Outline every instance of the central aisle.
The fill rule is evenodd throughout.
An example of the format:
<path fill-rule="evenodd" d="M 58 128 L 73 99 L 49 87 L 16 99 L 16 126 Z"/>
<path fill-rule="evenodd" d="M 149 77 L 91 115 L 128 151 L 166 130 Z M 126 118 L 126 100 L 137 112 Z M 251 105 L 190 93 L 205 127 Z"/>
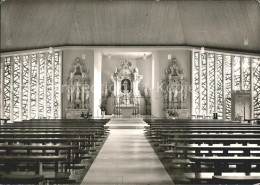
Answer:
<path fill-rule="evenodd" d="M 103 146 L 101 150 L 82 182 L 82 185 L 99 184 L 163 184 L 172 185 L 173 183 L 156 154 L 154 152 L 149 143 L 145 137 L 143 133 L 143 129 L 111 129 L 110 134 L 107 140 Z"/>

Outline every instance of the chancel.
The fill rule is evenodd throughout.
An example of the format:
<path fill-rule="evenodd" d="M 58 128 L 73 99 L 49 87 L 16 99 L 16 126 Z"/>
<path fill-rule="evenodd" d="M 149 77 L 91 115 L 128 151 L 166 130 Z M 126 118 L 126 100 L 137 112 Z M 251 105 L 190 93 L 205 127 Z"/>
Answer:
<path fill-rule="evenodd" d="M 237 1 L 231 0 L 167 0 L 102 0 L 0 0 L 1 13 L 0 86 L 0 184 L 37 184 L 41 185 L 56 184 L 90 185 L 127 184 L 143 185 L 148 184 L 168 185 L 181 184 L 260 184 L 260 16 L 260 0 Z"/>

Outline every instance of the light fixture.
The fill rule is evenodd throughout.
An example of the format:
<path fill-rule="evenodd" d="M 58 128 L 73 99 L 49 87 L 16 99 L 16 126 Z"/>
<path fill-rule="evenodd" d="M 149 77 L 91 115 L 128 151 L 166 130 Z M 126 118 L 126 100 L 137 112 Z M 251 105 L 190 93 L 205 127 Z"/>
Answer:
<path fill-rule="evenodd" d="M 146 58 L 146 54 L 144 54 L 143 57 L 144 61 Z"/>
<path fill-rule="evenodd" d="M 244 40 L 244 44 L 245 46 L 248 45 L 248 37 L 245 37 Z"/>
<path fill-rule="evenodd" d="M 168 54 L 168 60 L 171 60 L 171 54 Z"/>
<path fill-rule="evenodd" d="M 85 54 L 82 54 L 82 58 L 84 61 L 85 57 Z"/>
<path fill-rule="evenodd" d="M 108 60 L 111 60 L 111 54 L 108 54 Z"/>
<path fill-rule="evenodd" d="M 49 53 L 52 53 L 53 52 L 53 48 L 51 47 L 49 47 Z"/>
<path fill-rule="evenodd" d="M 201 54 L 204 54 L 205 50 L 204 47 L 201 47 Z"/>

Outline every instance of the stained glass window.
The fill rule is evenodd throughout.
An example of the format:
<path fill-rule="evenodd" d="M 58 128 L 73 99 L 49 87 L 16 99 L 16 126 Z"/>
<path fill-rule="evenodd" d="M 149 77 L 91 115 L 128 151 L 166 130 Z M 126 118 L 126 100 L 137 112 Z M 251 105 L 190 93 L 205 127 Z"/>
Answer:
<path fill-rule="evenodd" d="M 207 65 L 206 54 L 204 53 L 202 54 L 201 55 L 201 112 L 202 110 L 201 114 L 203 115 L 207 115 Z"/>
<path fill-rule="evenodd" d="M 217 107 L 218 117 L 221 119 L 223 116 L 223 59 L 222 55 L 217 55 L 217 68 L 216 70 L 217 76 L 216 75 L 217 80 Z"/>
<path fill-rule="evenodd" d="M 210 52 L 208 59 L 209 57 L 208 66 L 209 81 L 208 86 L 209 84 L 207 91 L 208 89 L 209 100 L 208 98 L 209 104 L 209 113 L 211 116 L 214 111 L 215 103 L 215 55 L 211 53 Z"/>
<path fill-rule="evenodd" d="M 61 95 L 60 89 L 61 81 L 61 56 L 60 58 L 61 52 L 47 53 L 28 54 L 17 56 L 4 57 L 3 72 L 3 84 L 1 84 L 4 91 L 3 94 L 3 104 L 0 106 L 3 107 L 3 117 L 11 119 L 11 121 L 32 119 L 36 119 L 44 117 L 53 118 L 61 118 L 61 103 L 60 99 Z"/>
<path fill-rule="evenodd" d="M 242 65 L 243 69 L 243 86 L 244 88 L 242 89 L 246 90 L 250 90 L 251 89 L 250 84 L 250 73 L 251 75 L 250 70 L 250 61 L 248 57 L 245 57 L 243 61 L 243 67 Z"/>
<path fill-rule="evenodd" d="M 194 51 L 193 54 L 193 78 L 192 76 L 194 92 L 192 104 L 193 109 L 192 112 L 194 114 L 201 114 L 212 115 L 213 111 L 217 111 L 219 119 L 224 118 L 230 120 L 232 114 L 231 110 L 232 104 L 231 98 L 232 92 L 236 92 L 242 90 L 246 92 L 253 92 L 253 113 L 255 117 L 260 117 L 260 58 L 252 58 L 248 56 L 241 56 L 229 54 L 225 55 L 212 52 L 205 53 L 202 54 L 198 51 Z M 253 87 L 251 87 L 251 72 L 253 77 Z M 251 70 L 251 65 L 254 67 Z M 201 55 L 201 60 L 199 58 Z M 199 111 L 201 107 L 201 112 Z"/>
<path fill-rule="evenodd" d="M 4 90 L 3 96 L 3 100 L 4 118 L 10 118 L 10 106 L 11 100 L 10 102 L 11 92 L 10 94 L 11 90 L 11 57 L 6 57 L 4 61 L 4 86 L 3 90 Z"/>
<path fill-rule="evenodd" d="M 226 119 L 231 120 L 231 88 L 232 90 L 231 85 L 231 78 L 232 80 L 231 73 L 231 67 L 232 65 L 231 60 L 231 56 L 226 55 L 224 60 L 225 64 L 225 87 L 226 99 L 225 97 L 226 103 Z"/>
<path fill-rule="evenodd" d="M 15 56 L 14 59 L 14 75 L 13 90 L 14 94 L 13 107 L 14 111 L 13 112 L 14 116 L 14 120 L 18 120 L 20 115 L 20 85 L 21 85 L 20 81 L 21 75 L 20 71 L 21 67 L 20 58 L 19 56 Z"/>
<path fill-rule="evenodd" d="M 253 62 L 254 79 L 253 81 L 254 87 L 253 95 L 254 97 L 254 103 L 253 101 L 254 107 L 254 114 L 255 118 L 260 118 L 260 59 L 254 59 Z"/>
<path fill-rule="evenodd" d="M 200 85 L 199 69 L 199 53 L 197 52 L 195 53 L 194 54 L 194 72 L 193 70 L 194 74 L 194 101 L 195 113 L 198 114 L 199 114 L 200 110 L 200 87 L 199 83 Z"/>
<path fill-rule="evenodd" d="M 234 58 L 234 67 L 233 65 L 234 69 L 234 73 L 233 77 L 234 75 L 234 81 L 233 79 L 234 83 L 234 87 L 233 85 L 234 90 L 240 90 L 240 81 L 241 83 L 240 78 L 241 78 L 240 73 L 241 70 L 240 69 L 241 65 L 240 67 L 240 57 L 236 56 Z"/>

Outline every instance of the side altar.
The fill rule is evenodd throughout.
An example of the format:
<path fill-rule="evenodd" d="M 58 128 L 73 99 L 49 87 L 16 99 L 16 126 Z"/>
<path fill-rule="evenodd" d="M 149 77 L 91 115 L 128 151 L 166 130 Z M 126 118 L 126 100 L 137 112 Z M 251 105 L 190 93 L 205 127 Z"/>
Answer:
<path fill-rule="evenodd" d="M 171 61 L 170 65 L 168 67 L 165 72 L 166 74 L 166 78 L 163 82 L 164 102 L 164 109 L 166 113 L 166 117 L 171 116 L 181 118 L 185 118 L 189 117 L 189 112 L 187 108 L 187 97 L 188 85 L 186 81 L 184 80 L 183 75 L 183 71 L 179 66 L 175 57 Z"/>
<path fill-rule="evenodd" d="M 121 64 L 121 68 L 116 68 L 111 76 L 111 80 L 113 81 L 113 85 L 114 89 L 112 94 L 110 95 L 112 96 L 107 97 L 105 92 L 105 97 L 107 109 L 109 111 L 108 114 L 111 114 L 127 116 L 143 114 L 145 114 L 145 110 L 146 104 L 144 97 L 141 96 L 139 89 L 139 84 L 143 77 L 144 76 L 140 75 L 137 67 L 133 68 L 131 62 L 127 60 L 124 60 Z"/>
<path fill-rule="evenodd" d="M 89 73 L 87 69 L 85 69 L 83 64 L 78 57 L 74 63 L 73 63 L 67 79 L 67 93 L 66 118 L 72 119 L 79 118 L 82 112 L 86 114 L 91 114 L 91 111 L 89 106 L 90 86 L 90 80 L 88 74 Z"/>

